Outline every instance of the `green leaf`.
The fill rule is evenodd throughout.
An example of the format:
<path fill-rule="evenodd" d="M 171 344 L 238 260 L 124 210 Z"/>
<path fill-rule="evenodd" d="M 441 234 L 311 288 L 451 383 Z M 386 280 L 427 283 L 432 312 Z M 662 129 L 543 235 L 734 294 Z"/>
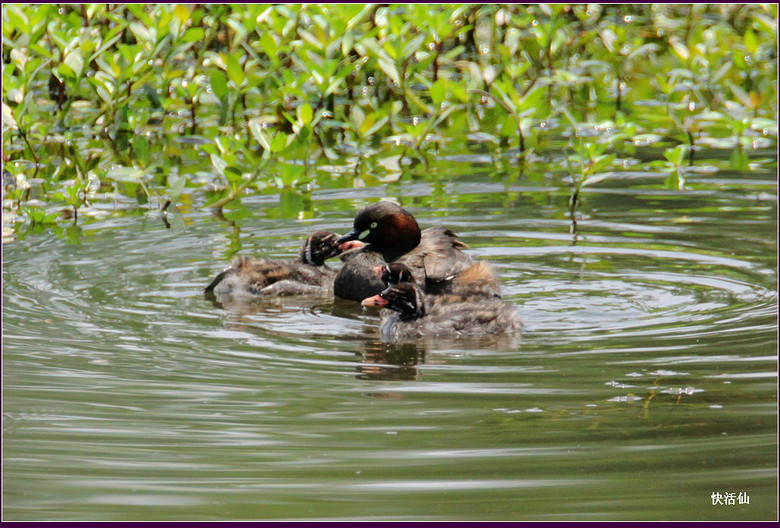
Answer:
<path fill-rule="evenodd" d="M 323 43 L 318 40 L 314 35 L 309 32 L 299 28 L 298 33 L 301 38 L 312 46 L 317 50 L 323 50 Z"/>
<path fill-rule="evenodd" d="M 220 99 L 224 98 L 228 93 L 227 78 L 225 74 L 222 70 L 216 69 L 212 71 L 210 80 L 211 82 L 212 89 L 215 95 Z"/>
<path fill-rule="evenodd" d="M 511 114 L 505 117 L 502 124 L 500 132 L 500 136 L 505 137 L 510 137 L 518 134 L 517 123 Z"/>
<path fill-rule="evenodd" d="M 82 56 L 80 50 L 74 49 L 66 56 L 64 60 L 64 64 L 73 72 L 73 77 L 79 78 L 83 71 L 84 61 Z"/>
<path fill-rule="evenodd" d="M 352 49 L 354 44 L 354 37 L 352 31 L 348 30 L 342 38 L 341 45 L 341 50 L 344 57 L 347 57 Z"/>
<path fill-rule="evenodd" d="M 133 140 L 133 148 L 135 156 L 139 159 L 143 161 L 146 166 L 149 162 L 149 145 L 147 139 L 142 135 L 136 135 Z"/>
<path fill-rule="evenodd" d="M 55 224 L 57 216 L 56 214 L 46 214 L 46 212 L 43 208 L 35 206 L 24 206 L 20 209 L 28 218 L 32 224 L 41 224 L 39 225 Z"/>
<path fill-rule="evenodd" d="M 758 49 L 759 45 L 756 38 L 755 34 L 750 28 L 744 33 L 744 44 L 746 49 L 751 55 L 756 53 Z"/>
<path fill-rule="evenodd" d="M 194 27 L 187 30 L 182 37 L 182 41 L 186 43 L 196 42 L 200 41 L 204 39 L 205 33 L 204 29 L 200 27 Z"/>
<path fill-rule="evenodd" d="M 673 148 L 668 148 L 664 151 L 664 155 L 667 160 L 672 163 L 677 167 L 682 166 L 684 163 L 690 149 L 688 145 L 681 144 Z"/>
<path fill-rule="evenodd" d="M 136 39 L 140 43 L 146 43 L 155 44 L 155 40 L 152 35 L 149 29 L 144 25 L 140 23 L 131 23 L 129 26 Z M 149 27 L 153 26 L 149 23 Z"/>
<path fill-rule="evenodd" d="M 393 81 L 400 84 L 400 75 L 398 70 L 395 64 L 391 61 L 385 58 L 379 58 L 378 63 L 383 72 Z"/>
<path fill-rule="evenodd" d="M 273 152 L 280 152 L 286 149 L 288 143 L 288 139 L 286 134 L 282 132 L 277 132 L 272 141 L 270 150 Z"/>
<path fill-rule="evenodd" d="M 307 103 L 303 103 L 297 107 L 296 111 L 298 118 L 304 125 L 308 125 L 312 122 L 313 116 L 313 111 L 311 106 Z"/>
<path fill-rule="evenodd" d="M 261 146 L 266 152 L 271 152 L 271 143 L 268 131 L 263 128 L 263 121 L 256 119 L 252 119 L 250 122 L 250 130 L 255 138 Z"/>
<path fill-rule="evenodd" d="M 408 42 L 403 49 L 403 58 L 409 57 L 418 50 L 425 40 L 425 34 L 419 34 Z"/>
<path fill-rule="evenodd" d="M 278 61 L 277 55 L 279 50 L 277 45 L 273 37 L 270 32 L 264 32 L 260 39 L 260 45 L 263 51 L 274 63 Z"/>
<path fill-rule="evenodd" d="M 230 79 L 237 87 L 241 85 L 245 77 L 243 68 L 239 62 L 236 55 L 228 55 L 226 59 L 227 70 L 228 76 Z"/>
<path fill-rule="evenodd" d="M 2 118 L 3 128 L 18 129 L 18 125 L 14 117 L 12 109 L 4 102 L 2 104 Z"/>
<path fill-rule="evenodd" d="M 736 170 L 743 171 L 749 169 L 749 158 L 742 148 L 733 149 L 729 159 L 731 169 Z"/>
<path fill-rule="evenodd" d="M 439 79 L 433 83 L 430 90 L 431 94 L 431 98 L 434 104 L 438 106 L 445 101 L 447 93 L 447 81 L 444 79 Z"/>
<path fill-rule="evenodd" d="M 236 167 L 232 166 L 225 167 L 224 175 L 228 182 L 235 187 L 237 187 L 242 177 L 242 171 Z"/>
<path fill-rule="evenodd" d="M 228 164 L 228 163 L 218 156 L 214 154 L 210 154 L 210 158 L 213 166 L 217 173 L 224 176 L 224 172 Z"/>

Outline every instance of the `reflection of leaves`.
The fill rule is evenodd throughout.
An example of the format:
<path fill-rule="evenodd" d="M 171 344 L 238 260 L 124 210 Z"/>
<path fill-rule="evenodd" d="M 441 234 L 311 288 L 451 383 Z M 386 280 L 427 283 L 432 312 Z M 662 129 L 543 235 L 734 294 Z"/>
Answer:
<path fill-rule="evenodd" d="M 132 167 L 124 166 L 112 166 L 106 173 L 106 177 L 118 182 L 139 183 L 144 179 L 145 173 L 143 170 Z"/>
<path fill-rule="evenodd" d="M 170 186 L 169 191 L 169 197 L 172 202 L 177 202 L 183 191 L 185 187 L 187 181 L 187 177 L 183 175 L 179 175 L 175 180 Z"/>
<path fill-rule="evenodd" d="M 21 211 L 28 219 L 32 225 L 47 225 L 56 224 L 57 215 L 56 213 L 48 214 L 46 212 L 42 207 L 34 206 L 22 206 Z"/>
<path fill-rule="evenodd" d="M 688 145 L 681 144 L 673 148 L 666 149 L 664 152 L 664 157 L 671 163 L 676 167 L 682 166 L 688 156 L 690 149 Z"/>

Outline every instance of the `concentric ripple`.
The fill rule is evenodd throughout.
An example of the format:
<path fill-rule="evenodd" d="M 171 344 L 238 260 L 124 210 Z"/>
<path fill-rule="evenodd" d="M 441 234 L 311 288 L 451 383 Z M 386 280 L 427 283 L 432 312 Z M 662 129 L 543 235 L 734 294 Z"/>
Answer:
<path fill-rule="evenodd" d="M 324 190 L 316 195 L 316 220 L 278 219 L 272 213 L 275 197 L 259 196 L 244 201 L 254 214 L 233 226 L 203 212 L 183 212 L 168 228 L 156 217 L 112 219 L 83 228 L 80 244 L 68 244 L 46 232 L 5 245 L 3 258 L 4 510 L 6 518 L 75 520 L 146 519 L 233 519 L 482 519 L 639 518 L 700 519 L 712 514 L 711 490 L 750 492 L 752 510 L 742 511 L 743 518 L 769 518 L 776 512 L 776 337 L 777 323 L 776 202 L 731 192 L 660 193 L 618 186 L 589 192 L 573 222 L 567 211 L 567 194 L 553 184 L 518 186 L 464 182 L 437 187 L 422 183 L 404 184 L 403 198 L 423 226 L 446 225 L 461 235 L 473 257 L 491 262 L 501 276 L 505 301 L 517 305 L 525 321 L 522 339 L 431 339 L 401 346 L 381 342 L 376 311 L 329 297 L 275 299 L 224 306 L 209 301 L 201 291 L 235 253 L 280 258 L 294 257 L 306 234 L 317 229 L 346 230 L 356 207 L 384 195 L 385 189 Z"/>

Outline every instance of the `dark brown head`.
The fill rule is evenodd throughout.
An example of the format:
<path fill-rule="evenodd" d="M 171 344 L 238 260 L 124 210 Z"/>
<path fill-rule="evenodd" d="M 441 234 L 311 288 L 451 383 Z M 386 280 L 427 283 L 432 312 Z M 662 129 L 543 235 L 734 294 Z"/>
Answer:
<path fill-rule="evenodd" d="M 392 263 L 374 268 L 374 272 L 380 277 L 385 286 L 393 286 L 403 282 L 409 282 L 414 283 L 415 281 L 410 268 L 404 264 L 396 263 Z"/>
<path fill-rule="evenodd" d="M 380 201 L 366 207 L 358 213 L 353 224 L 353 230 L 339 239 L 339 244 L 350 240 L 359 240 L 373 246 L 387 261 L 391 261 L 415 248 L 420 243 L 421 234 L 418 224 L 413 215 L 396 204 L 388 201 Z"/>
<path fill-rule="evenodd" d="M 327 231 L 317 231 L 309 236 L 305 242 L 300 252 L 300 261 L 305 264 L 309 264 L 315 266 L 322 266 L 327 259 L 337 256 L 341 253 L 337 240 L 339 236 L 335 233 Z"/>
<path fill-rule="evenodd" d="M 361 304 L 365 306 L 375 306 L 387 308 L 400 313 L 401 319 L 406 321 L 416 319 L 422 317 L 426 314 L 426 309 L 423 292 L 416 284 L 408 282 L 403 282 L 387 288 L 378 295 L 364 299 Z"/>

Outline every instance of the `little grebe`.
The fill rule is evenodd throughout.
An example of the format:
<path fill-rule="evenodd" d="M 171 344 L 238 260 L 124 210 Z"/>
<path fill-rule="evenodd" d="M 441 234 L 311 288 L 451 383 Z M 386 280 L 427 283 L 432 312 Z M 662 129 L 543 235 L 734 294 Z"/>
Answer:
<path fill-rule="evenodd" d="M 214 280 L 205 288 L 205 293 L 224 298 L 247 297 L 280 296 L 327 293 L 331 291 L 333 280 L 338 271 L 325 265 L 325 260 L 339 255 L 346 249 L 355 249 L 351 246 L 346 246 L 342 249 L 337 242 L 338 234 L 326 231 L 317 231 L 308 237 L 301 249 L 299 259 L 294 261 L 281 261 L 261 258 L 235 257 L 230 266 L 216 276 Z"/>
<path fill-rule="evenodd" d="M 403 263 L 408 267 L 418 284 L 448 280 L 472 265 L 474 261 L 461 250 L 467 247 L 452 231 L 442 227 L 433 227 L 421 231 L 413 215 L 396 204 L 388 201 L 380 201 L 366 207 L 358 213 L 353 222 L 353 231 L 339 238 L 338 243 L 357 240 L 367 244 L 362 250 L 348 259 L 336 277 L 334 284 L 334 294 L 339 297 L 355 300 L 361 300 L 385 290 L 385 286 L 374 271 L 375 267 L 394 262 Z"/>
<path fill-rule="evenodd" d="M 403 282 L 386 289 L 378 295 L 364 299 L 362 305 L 388 308 L 382 311 L 381 335 L 385 340 L 400 341 L 422 337 L 443 336 L 475 336 L 497 334 L 520 334 L 522 327 L 521 319 L 515 308 L 496 298 L 477 297 L 473 300 L 455 300 L 446 296 L 427 296 L 417 284 L 409 282 Z"/>
<path fill-rule="evenodd" d="M 493 269 L 490 265 L 484 262 L 477 262 L 454 276 L 443 280 L 434 281 L 427 277 L 423 292 L 430 295 L 445 296 L 452 300 L 473 300 L 477 298 L 500 298 L 500 285 Z M 374 272 L 380 277 L 385 287 L 397 285 L 402 282 L 416 282 L 410 269 L 402 263 L 395 262 L 374 268 Z"/>

